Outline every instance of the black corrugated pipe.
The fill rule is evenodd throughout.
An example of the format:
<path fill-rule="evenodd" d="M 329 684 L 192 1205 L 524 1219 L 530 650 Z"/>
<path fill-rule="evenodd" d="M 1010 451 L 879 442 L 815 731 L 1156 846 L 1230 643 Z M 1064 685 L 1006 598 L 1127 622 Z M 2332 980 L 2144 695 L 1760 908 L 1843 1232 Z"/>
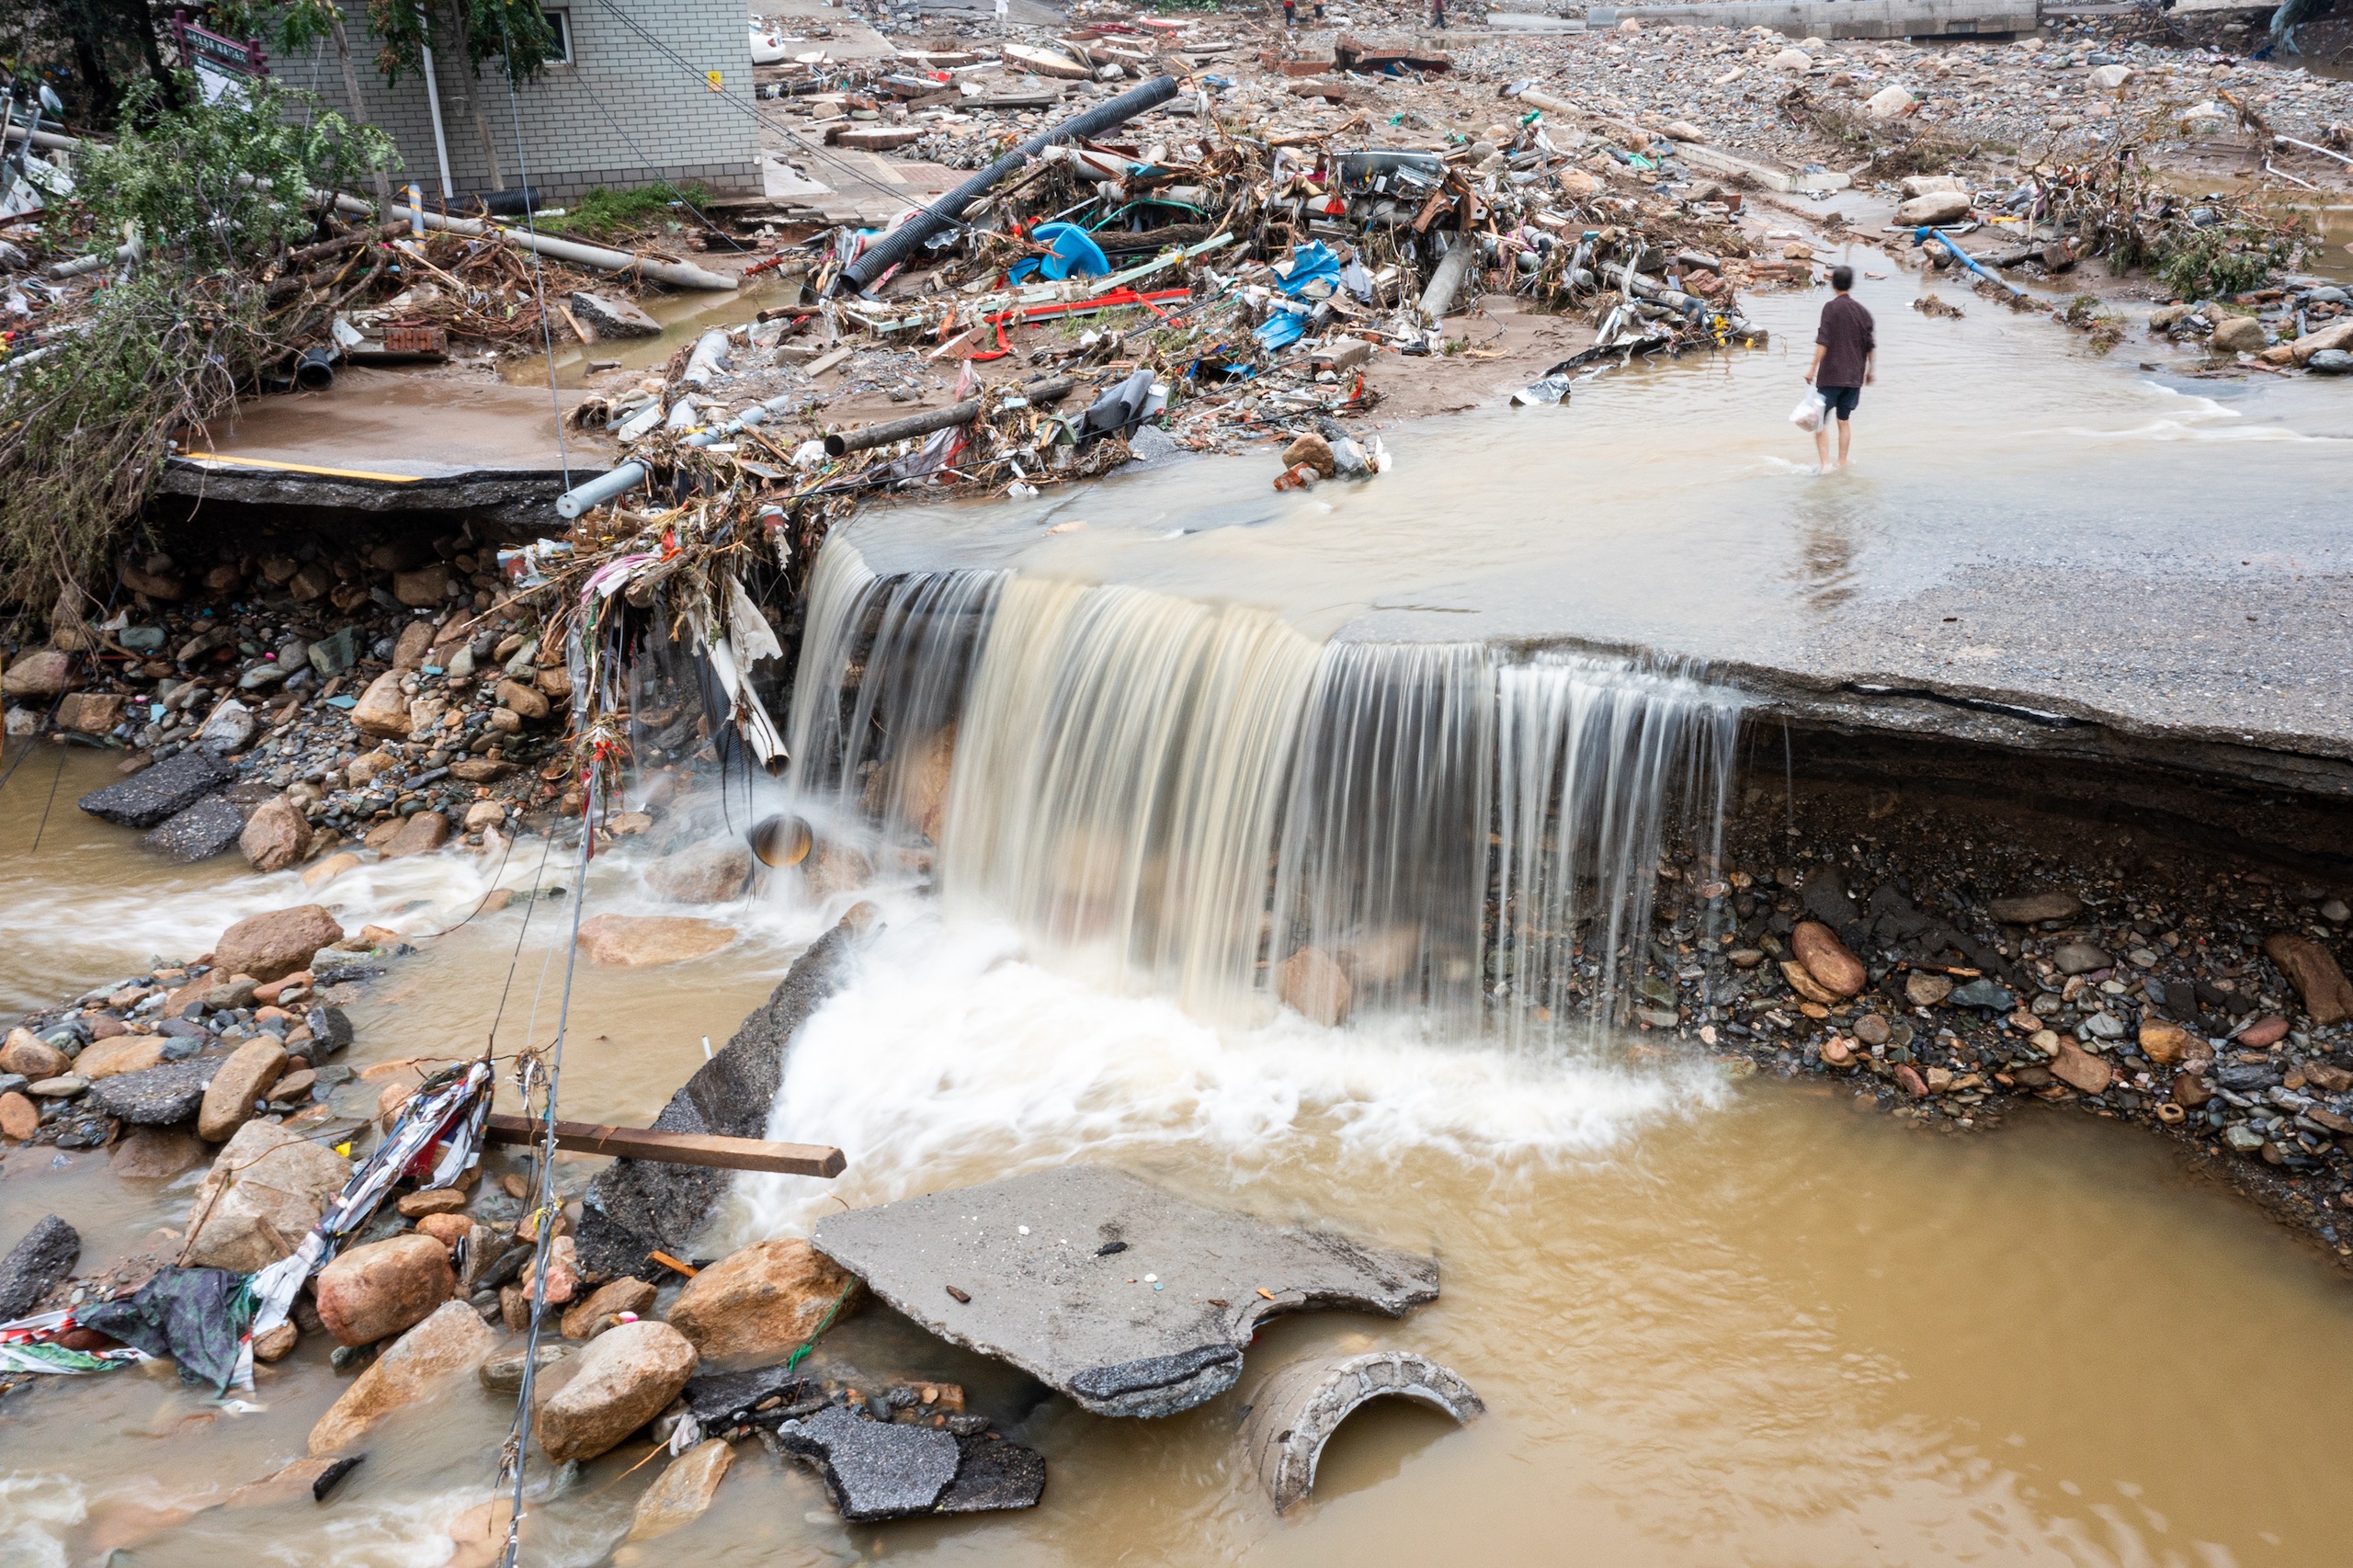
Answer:
<path fill-rule="evenodd" d="M 864 293 L 885 271 L 912 256 L 925 242 L 953 224 L 972 203 L 1003 180 L 1022 168 L 1027 159 L 1051 145 L 1067 140 L 1096 136 L 1173 98 L 1180 89 L 1176 77 L 1164 75 L 1030 137 L 881 237 L 843 271 L 842 279 Z"/>

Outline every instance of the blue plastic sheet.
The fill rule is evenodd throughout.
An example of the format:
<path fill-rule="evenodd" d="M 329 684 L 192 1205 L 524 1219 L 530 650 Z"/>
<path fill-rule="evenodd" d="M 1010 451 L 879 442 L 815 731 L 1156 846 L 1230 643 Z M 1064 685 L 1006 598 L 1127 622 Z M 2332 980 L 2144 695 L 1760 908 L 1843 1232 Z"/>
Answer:
<path fill-rule="evenodd" d="M 1061 281 L 1074 274 L 1094 278 L 1105 276 L 1111 270 L 1105 254 L 1086 231 L 1074 224 L 1056 222 L 1040 225 L 1030 237 L 1051 246 L 1052 254 L 1043 258 L 1024 258 L 1008 269 L 1009 281 L 1022 282 L 1034 274 L 1051 281 Z"/>
<path fill-rule="evenodd" d="M 1339 286 L 1342 271 L 1338 257 L 1319 240 L 1295 247 L 1287 263 L 1278 268 L 1277 289 L 1294 298 L 1304 296 L 1318 282 L 1325 286 L 1312 296 L 1327 299 Z"/>
<path fill-rule="evenodd" d="M 1298 341 L 1306 332 L 1307 317 L 1279 308 L 1254 329 L 1254 335 L 1266 349 L 1271 352 L 1286 347 Z"/>

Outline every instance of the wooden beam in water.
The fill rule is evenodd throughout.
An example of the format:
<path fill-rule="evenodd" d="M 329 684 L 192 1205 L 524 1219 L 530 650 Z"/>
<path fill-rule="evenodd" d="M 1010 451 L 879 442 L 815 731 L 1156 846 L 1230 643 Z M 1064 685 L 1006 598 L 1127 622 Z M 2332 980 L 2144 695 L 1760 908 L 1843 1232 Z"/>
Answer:
<path fill-rule="evenodd" d="M 833 1177 L 846 1170 L 846 1157 L 838 1148 L 713 1135 L 561 1121 L 555 1123 L 556 1146 L 569 1151 L 707 1167 Z M 533 1119 L 494 1112 L 488 1119 L 484 1140 L 488 1145 L 538 1146 L 543 1124 Z"/>

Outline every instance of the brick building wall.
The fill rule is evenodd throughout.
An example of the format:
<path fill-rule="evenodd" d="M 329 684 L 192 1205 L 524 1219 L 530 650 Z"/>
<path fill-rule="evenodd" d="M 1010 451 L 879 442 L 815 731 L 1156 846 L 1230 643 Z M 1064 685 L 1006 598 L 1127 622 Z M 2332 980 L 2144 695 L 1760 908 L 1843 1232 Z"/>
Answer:
<path fill-rule="evenodd" d="M 491 189 L 491 171 L 473 111 L 485 120 L 507 188 L 529 183 L 548 204 L 563 205 L 599 185 L 622 190 L 665 181 L 700 183 L 718 194 L 757 194 L 762 190 L 757 125 L 741 106 L 754 97 L 745 0 L 567 0 L 546 7 L 567 21 L 572 58 L 517 85 L 513 103 L 494 59 L 472 78 L 450 49 L 437 50 L 436 74 L 453 187 L 460 194 Z M 404 161 L 398 182 L 417 184 L 431 200 L 439 194 L 439 176 L 426 84 L 410 74 L 389 89 L 372 64 L 377 43 L 366 26 L 364 0 L 340 0 L 353 48 L 366 119 L 393 137 Z M 331 108 L 348 113 L 331 43 L 309 55 L 273 62 L 274 75 L 315 93 Z M 719 71 L 728 96 L 710 91 L 702 73 Z M 627 23 L 650 32 L 671 54 L 663 53 Z M 523 140 L 518 157 L 515 130 L 518 110 Z"/>

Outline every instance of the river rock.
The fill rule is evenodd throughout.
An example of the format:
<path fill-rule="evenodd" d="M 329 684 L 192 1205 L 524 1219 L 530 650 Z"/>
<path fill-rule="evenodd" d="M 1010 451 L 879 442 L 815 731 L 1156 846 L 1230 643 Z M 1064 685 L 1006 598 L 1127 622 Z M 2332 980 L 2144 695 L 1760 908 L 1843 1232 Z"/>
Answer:
<path fill-rule="evenodd" d="M 137 1126 L 166 1126 L 196 1117 L 207 1087 L 223 1057 L 196 1057 L 141 1071 L 125 1072 L 93 1084 L 87 1099 L 104 1114 Z"/>
<path fill-rule="evenodd" d="M 1778 51 L 1768 62 L 1768 67 L 1775 71 L 1802 73 L 1810 71 L 1813 62 L 1813 57 L 1804 51 L 1791 46 Z"/>
<path fill-rule="evenodd" d="M 346 851 L 330 856 L 305 869 L 301 876 L 305 889 L 315 889 L 358 867 L 363 863 L 358 855 Z"/>
<path fill-rule="evenodd" d="M 666 1323 L 647 1320 L 620 1325 L 602 1335 L 559 1366 L 545 1381 L 533 1426 L 543 1451 L 555 1462 L 592 1459 L 609 1450 L 654 1418 L 676 1397 L 695 1370 L 696 1351 L 685 1335 Z"/>
<path fill-rule="evenodd" d="M 449 839 L 450 831 L 448 818 L 438 812 L 421 811 L 404 820 L 381 850 L 381 859 L 390 860 L 430 853 L 440 848 Z"/>
<path fill-rule="evenodd" d="M 257 718 L 251 708 L 233 698 L 223 700 L 213 710 L 197 734 L 194 744 L 216 756 L 224 756 L 239 752 L 251 744 L 258 729 Z"/>
<path fill-rule="evenodd" d="M 599 1286 L 589 1297 L 567 1310 L 561 1319 L 561 1331 L 566 1338 L 585 1339 L 592 1336 L 598 1324 L 623 1312 L 642 1316 L 650 1312 L 657 1296 L 656 1287 L 647 1281 L 626 1276 Z"/>
<path fill-rule="evenodd" d="M 2131 67 L 2120 63 L 2110 63 L 2091 67 L 2086 78 L 2087 86 L 2096 93 L 2112 93 L 2122 87 L 2133 74 Z"/>
<path fill-rule="evenodd" d="M 2282 933 L 2265 937 L 2264 950 L 2295 989 L 2313 1024 L 2325 1027 L 2353 1017 L 2353 988 L 2329 949 L 2315 940 L 2290 933 Z M 0 1056 L 0 1065 L 5 1065 L 5 1056 Z"/>
<path fill-rule="evenodd" d="M 2236 1042 L 2249 1049 L 2264 1050 L 2275 1045 L 2290 1032 L 2289 1019 L 2274 1015 L 2256 1019 L 2237 1035 Z"/>
<path fill-rule="evenodd" d="M 18 1090 L 11 1089 L 0 1094 L 0 1134 L 14 1142 L 22 1142 L 29 1140 L 38 1132 L 41 1125 L 40 1109 L 27 1095 Z"/>
<path fill-rule="evenodd" d="M 1198 1206 L 1114 1169 L 1078 1165 L 821 1218 L 811 1238 L 813 1246 L 858 1276 L 883 1301 L 944 1338 L 1016 1365 L 1097 1415 L 1157 1417 L 1211 1400 L 1237 1380 L 1244 1348 L 1269 1313 L 1340 1307 L 1396 1316 L 1438 1296 L 1436 1260 L 1368 1245 L 1335 1233 L 1279 1228 L 1250 1216 Z"/>
<path fill-rule="evenodd" d="M 733 1446 L 724 1439 L 713 1437 L 703 1441 L 673 1460 L 641 1496 L 633 1511 L 628 1540 L 651 1540 L 689 1523 L 708 1510 L 733 1457 Z"/>
<path fill-rule="evenodd" d="M 2269 344 L 2268 335 L 2261 322 L 2253 316 L 2224 316 L 2216 322 L 2210 341 L 2211 347 L 2218 354 L 2253 353 L 2260 351 Z"/>
<path fill-rule="evenodd" d="M 224 1146 L 190 1203 L 187 1226 L 191 1230 L 188 1260 L 191 1264 L 252 1273 L 289 1255 L 308 1233 L 351 1175 L 349 1163 L 326 1147 L 266 1120 L 247 1121 Z M 93 1088 L 93 1096 L 128 1079 L 117 1077 Z"/>
<path fill-rule="evenodd" d="M 1873 119 L 1884 120 L 1899 118 L 1911 110 L 1918 101 L 1907 89 L 1896 85 L 1891 85 L 1870 96 L 1864 102 L 1864 111 Z M 1962 211 L 1967 210 L 1965 197 Z"/>
<path fill-rule="evenodd" d="M 1967 218 L 1971 210 L 1971 199 L 1966 194 L 1957 191 L 1938 191 L 1925 194 L 1900 203 L 1894 212 L 1894 222 L 1901 226 L 1928 226 L 1956 222 Z"/>
<path fill-rule="evenodd" d="M 341 1345 L 371 1345 L 416 1324 L 454 1294 L 457 1285 L 446 1247 L 431 1235 L 410 1233 L 351 1248 L 340 1254 L 315 1277 L 314 1294 L 318 1316 Z"/>
<path fill-rule="evenodd" d="M 48 1214 L 36 1223 L 0 1261 L 0 1323 L 29 1315 L 50 1290 L 70 1276 L 81 1254 L 81 1239 L 76 1229 L 55 1214 Z"/>
<path fill-rule="evenodd" d="M 415 1325 L 369 1367 L 312 1428 L 307 1448 L 313 1457 L 332 1456 L 347 1449 L 391 1413 L 432 1396 L 481 1366 L 496 1343 L 494 1335 L 469 1305 L 449 1301 Z"/>
<path fill-rule="evenodd" d="M 213 795 L 199 801 L 176 814 L 141 837 L 140 848 L 176 861 L 189 863 L 209 859 L 239 846 L 245 829 L 245 819 L 239 808 L 223 795 Z"/>
<path fill-rule="evenodd" d="M 61 699 L 57 707 L 55 722 L 60 729 L 77 733 L 104 735 L 120 722 L 127 699 L 123 694 L 86 691 L 72 693 Z"/>
<path fill-rule="evenodd" d="M 1803 964 L 1793 959 L 1779 961 L 1779 967 L 1785 980 L 1802 1000 L 1823 1006 L 1836 1005 L 1844 999 L 1839 994 L 1822 984 Z"/>
<path fill-rule="evenodd" d="M 1940 1005 L 1949 997 L 1953 988 L 1953 983 L 1949 976 L 1915 971 L 1907 976 L 1905 982 L 1905 998 L 1912 1006 L 1924 1007 Z"/>
<path fill-rule="evenodd" d="M 1321 949 L 1303 946 L 1277 965 L 1274 976 L 1276 993 L 1281 1003 L 1317 1025 L 1328 1028 L 1339 1026 L 1349 1013 L 1353 995 L 1352 982 L 1336 960 Z"/>
<path fill-rule="evenodd" d="M 580 949 L 593 963 L 614 966 L 648 967 L 688 961 L 712 954 L 735 940 L 735 929 L 713 921 L 691 917 L 598 915 L 582 923 L 577 938 Z"/>
<path fill-rule="evenodd" d="M 143 830 L 154 827 L 235 780 L 234 770 L 228 764 L 193 747 L 157 763 L 125 780 L 82 796 L 77 803 L 82 811 L 118 825 Z"/>
<path fill-rule="evenodd" d="M 2114 961 L 2112 956 L 2103 949 L 2092 943 L 2084 941 L 2072 941 L 2059 944 L 2052 952 L 2052 960 L 2061 973 L 2071 976 L 2086 973 L 2111 967 Z"/>
<path fill-rule="evenodd" d="M 1946 1000 L 1952 1006 L 1976 1007 L 2006 1012 L 2014 1006 L 2015 998 L 2010 992 L 1993 980 L 1980 977 L 1955 987 L 1949 993 Z"/>
<path fill-rule="evenodd" d="M 9 662 L 0 678 L 0 693 L 29 702 L 50 702 L 65 694 L 72 687 L 75 676 L 74 654 L 63 650 L 51 648 L 28 651 Z"/>
<path fill-rule="evenodd" d="M 22 1027 L 11 1030 L 0 1045 L 0 1072 L 20 1074 L 27 1079 L 35 1082 L 61 1075 L 68 1070 L 72 1061 L 61 1051 Z"/>
<path fill-rule="evenodd" d="M 2176 1025 L 2148 1018 L 2141 1024 L 2138 1033 L 2138 1042 L 2143 1054 L 2158 1065 L 2170 1065 L 2179 1062 L 2188 1052 L 2191 1039 L 2188 1031 Z"/>
<path fill-rule="evenodd" d="M 403 605 L 416 608 L 431 608 L 440 606 L 447 599 L 452 580 L 451 569 L 447 562 L 433 560 L 409 571 L 396 572 L 393 576 L 392 589 L 394 597 Z"/>
<path fill-rule="evenodd" d="M 1791 935 L 1791 948 L 1800 962 L 1823 986 L 1842 999 L 1859 994 L 1869 982 L 1866 969 L 1829 926 L 1814 920 L 1798 923 Z"/>
<path fill-rule="evenodd" d="M 2293 339 L 2290 346 L 2294 362 L 2308 368 L 2318 354 L 2334 350 L 2353 350 L 2353 316 L 2344 316 L 2328 325 Z"/>
<path fill-rule="evenodd" d="M 289 1055 L 277 1041 L 266 1035 L 241 1045 L 220 1064 L 205 1092 L 198 1115 L 198 1135 L 210 1142 L 223 1142 L 256 1112 L 256 1100 L 263 1100 L 286 1071 Z"/>
<path fill-rule="evenodd" d="M 114 1175 L 124 1179 L 167 1180 L 206 1163 L 210 1152 L 201 1141 L 185 1131 L 168 1128 L 142 1127 L 134 1130 L 115 1145 L 108 1165 Z"/>
<path fill-rule="evenodd" d="M 2086 1096 L 2104 1093 L 2114 1080 L 2113 1068 L 2101 1058 L 2085 1051 L 2072 1040 L 2063 1036 L 2059 1041 L 2058 1055 L 2050 1062 L 2050 1072 L 2060 1080 Z"/>
<path fill-rule="evenodd" d="M 279 871 L 300 861 L 308 849 L 312 833 L 304 814 L 290 796 L 278 795 L 264 802 L 245 824 L 237 844 L 256 871 L 268 872 Z"/>
<path fill-rule="evenodd" d="M 779 1359 L 813 1338 L 855 1281 L 837 1265 L 800 1239 L 774 1239 L 745 1247 L 705 1267 L 687 1284 L 667 1312 L 667 1321 L 691 1341 L 701 1357 L 716 1360 Z"/>
<path fill-rule="evenodd" d="M 646 884 L 658 895 L 673 902 L 701 904 L 727 902 L 738 896 L 751 875 L 751 850 L 739 841 L 699 844 L 654 861 L 645 870 Z"/>
<path fill-rule="evenodd" d="M 2306 369 L 2313 374 L 2328 376 L 2353 374 L 2353 352 L 2343 349 L 2323 349 L 2313 353 L 2306 364 Z"/>
<path fill-rule="evenodd" d="M 108 1077 L 152 1068 L 161 1063 L 164 1040 L 156 1036 L 126 1034 L 100 1040 L 85 1048 L 75 1060 L 75 1072 L 94 1083 Z"/>
<path fill-rule="evenodd" d="M 365 734 L 390 739 L 405 739 L 411 732 L 407 696 L 401 689 L 402 675 L 397 667 L 376 677 L 364 691 L 348 715 L 353 725 Z"/>
<path fill-rule="evenodd" d="M 2084 906 L 2079 897 L 2062 892 L 2044 892 L 1992 901 L 1988 907 L 1995 919 L 2005 924 L 2029 925 L 2045 921 L 2072 919 L 2082 912 Z"/>
<path fill-rule="evenodd" d="M 307 904 L 262 913 L 239 921 L 223 932 L 215 944 L 213 964 L 220 974 L 246 974 L 257 981 L 274 981 L 310 967 L 313 956 L 321 949 L 343 940 L 345 931 L 323 905 Z"/>
<path fill-rule="evenodd" d="M 862 920 L 855 911 L 798 957 L 765 1004 L 746 1017 L 728 1044 L 697 1070 L 651 1124 L 657 1131 L 763 1138 L 781 1082 L 785 1053 L 801 1024 L 838 990 Z M 729 1178 L 722 1171 L 624 1158 L 597 1176 L 584 1199 L 577 1242 L 583 1265 L 593 1273 L 650 1275 L 662 1268 L 646 1256 L 656 1247 L 680 1256 L 711 1216 Z"/>

